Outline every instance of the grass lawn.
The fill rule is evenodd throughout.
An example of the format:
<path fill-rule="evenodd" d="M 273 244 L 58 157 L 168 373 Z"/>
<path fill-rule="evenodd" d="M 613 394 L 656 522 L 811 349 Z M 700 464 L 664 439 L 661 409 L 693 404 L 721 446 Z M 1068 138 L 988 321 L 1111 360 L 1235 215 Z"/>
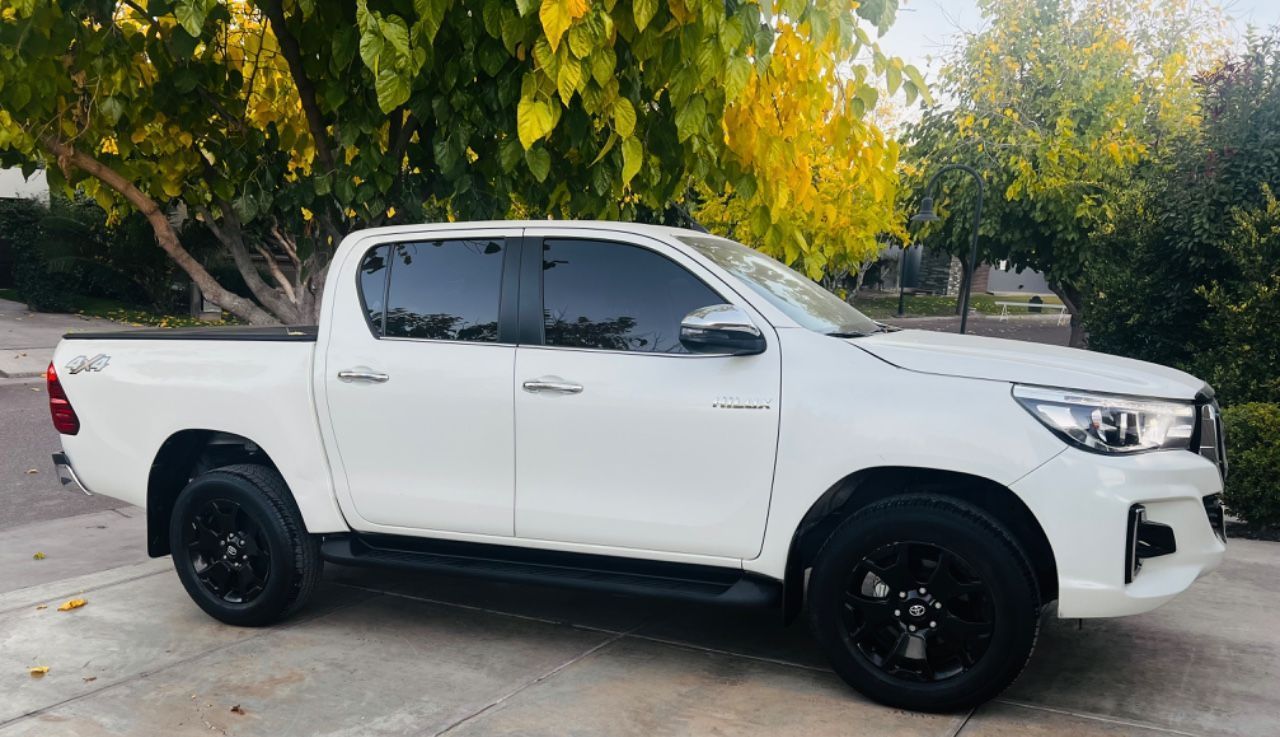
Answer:
<path fill-rule="evenodd" d="M 908 295 L 905 300 L 905 316 L 912 317 L 950 316 L 956 314 L 957 297 L 934 295 Z M 852 301 L 852 305 L 873 319 L 882 319 L 896 317 L 898 304 L 897 295 L 873 296 L 864 296 L 860 295 Z M 1027 302 L 1030 296 L 998 296 L 987 294 L 973 294 L 970 299 L 970 307 L 978 313 L 997 315 L 1001 312 L 1001 307 L 995 303 L 999 301 L 1018 302 Z M 1061 304 L 1060 299 L 1053 295 L 1042 297 L 1046 304 Z M 1025 314 L 1024 309 L 1011 310 L 1011 314 Z"/>
<path fill-rule="evenodd" d="M 111 299 L 77 295 L 72 298 L 74 306 L 72 312 L 88 316 L 105 318 L 112 321 L 135 326 L 166 327 L 177 327 L 233 324 L 228 320 L 210 322 L 183 315 L 170 315 L 159 313 L 152 309 L 126 303 Z M 0 299 L 20 301 L 15 288 L 0 288 Z"/>

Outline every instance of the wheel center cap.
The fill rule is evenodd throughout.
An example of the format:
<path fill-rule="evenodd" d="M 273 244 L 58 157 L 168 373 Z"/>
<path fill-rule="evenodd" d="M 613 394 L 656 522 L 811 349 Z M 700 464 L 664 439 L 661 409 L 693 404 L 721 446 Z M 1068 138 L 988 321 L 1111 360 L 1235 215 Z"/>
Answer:
<path fill-rule="evenodd" d="M 907 610 L 908 615 L 914 618 L 921 618 L 927 613 L 927 608 L 924 604 L 916 603 L 909 606 Z"/>
<path fill-rule="evenodd" d="M 237 548 L 233 545 L 229 545 L 227 548 L 228 555 L 234 556 L 238 554 Z"/>

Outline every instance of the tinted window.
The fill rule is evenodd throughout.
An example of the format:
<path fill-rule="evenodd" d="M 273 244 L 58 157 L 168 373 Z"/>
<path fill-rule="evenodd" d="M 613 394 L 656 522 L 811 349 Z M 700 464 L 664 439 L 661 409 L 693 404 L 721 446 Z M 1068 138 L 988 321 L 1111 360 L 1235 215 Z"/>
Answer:
<path fill-rule="evenodd" d="M 504 244 L 501 239 L 477 239 L 422 242 L 395 245 L 391 256 L 390 281 L 385 319 L 385 336 L 392 337 L 489 342 L 496 342 Z M 372 297 L 365 286 L 370 315 L 374 314 Z"/>
<path fill-rule="evenodd" d="M 549 345 L 661 353 L 687 353 L 679 341 L 679 325 L 684 316 L 694 309 L 724 302 L 722 298 L 683 268 L 666 258 L 646 249 L 617 243 L 554 239 L 545 241 L 543 253 L 545 343 Z"/>
<path fill-rule="evenodd" d="M 382 334 L 383 324 L 385 289 L 388 263 L 387 256 L 390 246 L 382 245 L 369 250 L 362 261 L 359 272 L 359 289 L 361 301 L 370 324 L 376 335 Z"/>

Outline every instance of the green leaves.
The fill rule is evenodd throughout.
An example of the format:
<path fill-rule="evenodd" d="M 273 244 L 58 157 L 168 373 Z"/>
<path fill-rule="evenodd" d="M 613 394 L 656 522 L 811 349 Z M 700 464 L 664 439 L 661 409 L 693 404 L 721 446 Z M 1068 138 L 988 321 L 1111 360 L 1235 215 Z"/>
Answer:
<path fill-rule="evenodd" d="M 527 164 L 535 179 L 540 183 L 545 181 L 550 171 L 551 158 L 549 152 L 543 147 L 526 149 L 524 156 Z"/>
<path fill-rule="evenodd" d="M 644 31 L 657 12 L 657 0 L 634 0 L 633 5 L 633 15 L 636 26 L 639 31 Z"/>
<path fill-rule="evenodd" d="M 216 4 L 216 0 L 176 0 L 173 10 L 175 17 L 186 32 L 191 36 L 196 38 L 200 37 L 209 10 Z"/>
<path fill-rule="evenodd" d="M 675 120 L 678 140 L 683 143 L 691 137 L 702 130 L 705 123 L 706 113 L 706 102 L 702 96 L 694 96 L 677 112 Z"/>
<path fill-rule="evenodd" d="M 405 20 L 397 15 L 385 15 L 368 9 L 366 0 L 357 0 L 357 21 L 360 34 L 359 51 L 363 63 L 374 74 L 375 90 L 379 107 L 386 114 L 408 101 L 416 72 L 415 53 L 411 46 L 409 29 Z M 444 6 L 441 0 L 414 0 L 421 11 Z M 422 23 L 429 23 L 425 15 Z M 427 35 L 434 36 L 434 30 Z"/>

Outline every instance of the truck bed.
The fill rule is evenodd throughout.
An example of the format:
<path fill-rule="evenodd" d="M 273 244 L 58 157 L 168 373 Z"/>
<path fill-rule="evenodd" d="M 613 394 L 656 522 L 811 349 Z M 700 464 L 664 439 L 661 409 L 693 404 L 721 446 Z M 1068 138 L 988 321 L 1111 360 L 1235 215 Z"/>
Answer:
<path fill-rule="evenodd" d="M 177 328 L 144 328 L 116 331 L 74 332 L 65 334 L 63 339 L 72 340 L 191 340 L 222 341 L 314 342 L 318 339 L 318 325 L 294 325 L 290 326 L 220 326 Z"/>

